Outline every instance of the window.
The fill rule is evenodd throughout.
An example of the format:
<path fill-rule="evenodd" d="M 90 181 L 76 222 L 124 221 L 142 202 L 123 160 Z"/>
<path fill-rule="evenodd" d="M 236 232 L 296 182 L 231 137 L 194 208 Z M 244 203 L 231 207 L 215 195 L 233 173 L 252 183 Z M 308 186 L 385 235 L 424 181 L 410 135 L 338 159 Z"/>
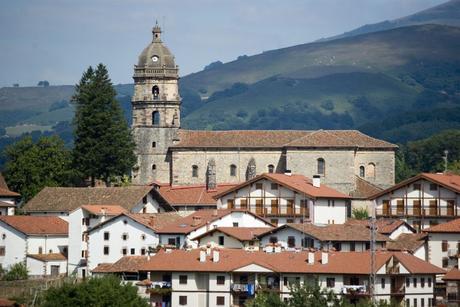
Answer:
<path fill-rule="evenodd" d="M 271 236 L 269 240 L 269 242 L 273 244 L 278 242 L 278 238 L 275 236 Z"/>
<path fill-rule="evenodd" d="M 421 184 L 415 183 L 417 184 L 413 184 L 413 190 L 421 190 Z"/>
<path fill-rule="evenodd" d="M 289 217 L 286 221 L 286 223 L 290 224 L 288 223 L 294 223 L 294 219 L 290 218 Z"/>
<path fill-rule="evenodd" d="M 141 255 L 145 255 L 146 253 L 146 249 L 145 248 L 141 248 Z"/>
<path fill-rule="evenodd" d="M 233 209 L 234 207 L 234 199 L 228 199 L 227 202 L 227 209 Z"/>
<path fill-rule="evenodd" d="M 405 304 L 406 307 L 410 307 L 410 299 L 406 299 Z"/>
<path fill-rule="evenodd" d="M 198 177 L 198 167 L 197 165 L 193 165 L 192 168 L 192 177 Z"/>
<path fill-rule="evenodd" d="M 187 296 L 179 296 L 179 305 L 183 305 L 181 306 L 187 305 Z"/>
<path fill-rule="evenodd" d="M 160 121 L 160 113 L 158 111 L 154 111 L 153 113 L 152 111 L 152 125 L 154 126 L 158 126 Z"/>
<path fill-rule="evenodd" d="M 176 243 L 176 242 L 175 238 L 168 238 L 168 245 L 175 245 Z"/>
<path fill-rule="evenodd" d="M 437 184 L 430 184 L 430 190 L 432 191 L 436 191 L 438 188 Z"/>
<path fill-rule="evenodd" d="M 152 94 L 154 99 L 157 99 L 159 96 L 159 87 L 156 85 L 155 84 L 152 88 Z"/>
<path fill-rule="evenodd" d="M 373 178 L 375 177 L 375 164 L 373 163 L 369 163 L 366 170 L 366 177 Z"/>
<path fill-rule="evenodd" d="M 415 276 L 413 279 L 413 287 L 416 288 L 417 286 L 417 279 Z"/>
<path fill-rule="evenodd" d="M 381 278 L 381 288 L 384 289 L 385 289 L 385 278 Z"/>
<path fill-rule="evenodd" d="M 156 164 L 153 164 L 152 167 L 152 171 L 156 171 Z"/>
<path fill-rule="evenodd" d="M 295 248 L 295 237 L 293 236 L 288 236 L 288 238 L 287 243 L 289 248 Z"/>
<path fill-rule="evenodd" d="M 370 242 L 366 242 L 365 245 L 365 249 L 368 250 L 370 249 Z"/>
<path fill-rule="evenodd" d="M 425 278 L 422 277 L 420 280 L 420 284 L 423 289 L 425 286 Z"/>
<path fill-rule="evenodd" d="M 443 252 L 447 252 L 448 250 L 448 242 L 447 240 L 443 240 L 442 243 L 442 250 Z"/>
<path fill-rule="evenodd" d="M 155 148 L 156 146 L 156 142 L 152 142 L 152 148 Z"/>
<path fill-rule="evenodd" d="M 186 275 L 179 275 L 179 284 L 187 284 L 188 278 L 188 276 Z"/>
<path fill-rule="evenodd" d="M 319 158 L 318 160 L 317 158 L 317 174 L 321 175 L 325 175 L 325 160 L 323 158 Z"/>
<path fill-rule="evenodd" d="M 268 173 L 274 173 L 274 165 L 270 164 L 269 166 L 268 164 Z"/>
<path fill-rule="evenodd" d="M 350 242 L 350 251 L 355 251 L 356 247 L 355 246 L 355 242 Z"/>
<path fill-rule="evenodd" d="M 413 307 L 417 307 L 417 298 L 414 298 L 413 301 Z"/>
<path fill-rule="evenodd" d="M 127 255 L 127 249 L 128 248 L 124 247 L 122 249 L 122 255 L 125 255 L 123 256 Z"/>
<path fill-rule="evenodd" d="M 223 276 L 219 275 L 218 277 L 217 275 L 217 279 L 216 281 L 217 285 L 224 285 L 225 283 L 225 276 Z"/>
<path fill-rule="evenodd" d="M 0 256 L 5 256 L 6 250 L 5 246 L 0 246 Z"/>
<path fill-rule="evenodd" d="M 428 278 L 428 287 L 431 287 L 432 285 L 432 279 L 430 278 Z"/>
<path fill-rule="evenodd" d="M 278 219 L 271 219 L 270 221 L 273 225 L 277 226 L 278 224 Z"/>
<path fill-rule="evenodd" d="M 125 219 L 126 220 L 123 220 L 124 225 L 127 225 L 128 223 L 129 222 Z"/>
<path fill-rule="evenodd" d="M 216 305 L 225 305 L 225 297 L 223 296 L 217 296 L 216 299 Z"/>
<path fill-rule="evenodd" d="M 420 303 L 421 307 L 425 307 L 425 302 L 424 298 L 421 298 L 421 305 Z"/>
<path fill-rule="evenodd" d="M 335 286 L 335 278 L 326 278 L 326 283 L 328 288 L 334 288 Z"/>
<path fill-rule="evenodd" d="M 261 183 L 257 183 L 255 184 L 256 188 L 256 189 L 261 190 L 263 188 L 263 184 Z"/>
<path fill-rule="evenodd" d="M 124 241 L 128 240 L 128 236 L 129 238 L 128 233 L 123 233 L 122 236 L 122 240 Z"/>
<path fill-rule="evenodd" d="M 141 240 L 145 241 L 144 240 L 146 239 L 146 235 L 144 234 L 141 235 Z"/>
<path fill-rule="evenodd" d="M 334 241 L 333 246 L 336 251 L 341 251 L 341 243 L 339 242 L 335 242 Z"/>
<path fill-rule="evenodd" d="M 43 253 L 43 249 L 44 248 L 40 247 L 38 249 L 38 254 L 42 254 Z"/>
<path fill-rule="evenodd" d="M 237 170 L 237 169 L 236 165 L 232 164 L 231 166 L 230 164 L 230 176 L 236 176 Z"/>
<path fill-rule="evenodd" d="M 442 266 L 443 268 L 447 268 L 448 266 L 448 259 L 447 257 L 443 257 L 442 262 Z"/>
<path fill-rule="evenodd" d="M 410 278 L 406 278 L 406 287 L 410 287 Z"/>
<path fill-rule="evenodd" d="M 238 222 L 234 222 L 232 223 L 233 227 L 239 227 L 239 223 Z"/>
<path fill-rule="evenodd" d="M 144 196 L 142 200 L 143 204 L 147 204 L 148 200 L 147 196 Z"/>
<path fill-rule="evenodd" d="M 271 189 L 274 190 L 278 190 L 278 184 L 276 183 L 271 183 Z"/>
<path fill-rule="evenodd" d="M 365 168 L 364 166 L 360 166 L 359 169 L 359 176 L 364 178 L 365 176 Z"/>
<path fill-rule="evenodd" d="M 303 242 L 303 247 L 308 248 L 313 248 L 314 246 L 314 240 L 312 238 L 308 237 L 304 237 Z"/>
<path fill-rule="evenodd" d="M 136 249 L 132 248 L 131 247 L 130 252 L 131 255 L 135 255 L 135 250 Z"/>
<path fill-rule="evenodd" d="M 104 246 L 103 249 L 103 254 L 105 255 L 109 255 L 109 246 Z"/>
<path fill-rule="evenodd" d="M 223 246 L 225 241 L 224 238 L 225 240 L 224 236 L 219 236 L 218 239 L 218 244 L 222 246 Z"/>
<path fill-rule="evenodd" d="M 104 240 L 107 241 L 108 241 L 110 236 L 109 232 L 104 232 Z"/>
<path fill-rule="evenodd" d="M 328 207 L 335 207 L 335 200 L 328 200 Z"/>

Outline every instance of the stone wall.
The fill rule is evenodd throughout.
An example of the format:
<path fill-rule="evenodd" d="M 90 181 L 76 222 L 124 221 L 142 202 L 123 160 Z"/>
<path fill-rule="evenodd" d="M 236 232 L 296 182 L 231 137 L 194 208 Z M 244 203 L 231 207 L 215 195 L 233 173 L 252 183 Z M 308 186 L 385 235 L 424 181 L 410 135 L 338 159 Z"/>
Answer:
<path fill-rule="evenodd" d="M 356 152 L 355 157 L 355 174 L 359 175 L 359 167 L 364 166 L 366 170 L 364 179 L 384 189 L 394 185 L 395 181 L 395 156 L 394 151 L 360 151 L 362 150 Z M 370 164 L 375 165 L 375 171 L 374 176 L 369 176 L 369 172 L 368 169 Z"/>

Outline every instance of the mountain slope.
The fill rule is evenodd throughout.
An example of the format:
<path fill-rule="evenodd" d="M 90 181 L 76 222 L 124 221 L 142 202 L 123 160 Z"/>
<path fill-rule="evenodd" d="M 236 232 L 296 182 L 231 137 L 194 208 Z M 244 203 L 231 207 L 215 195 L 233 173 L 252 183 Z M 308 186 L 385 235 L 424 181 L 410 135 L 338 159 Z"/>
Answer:
<path fill-rule="evenodd" d="M 388 20 L 373 24 L 365 25 L 353 30 L 346 32 L 345 33 L 320 40 L 321 41 L 331 40 L 359 35 L 367 33 L 382 31 L 402 27 L 425 24 L 433 24 L 455 26 L 460 27 L 460 0 L 452 0 L 439 5 L 416 13 L 405 17 L 389 21 Z"/>

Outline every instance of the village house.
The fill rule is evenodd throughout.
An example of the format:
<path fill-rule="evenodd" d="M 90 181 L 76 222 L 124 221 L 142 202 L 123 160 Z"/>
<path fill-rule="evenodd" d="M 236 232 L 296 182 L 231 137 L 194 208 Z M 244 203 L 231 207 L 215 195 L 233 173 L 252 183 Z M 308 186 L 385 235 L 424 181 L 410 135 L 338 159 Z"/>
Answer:
<path fill-rule="evenodd" d="M 442 279 L 446 284 L 446 294 L 445 303 L 446 303 L 448 307 L 454 307 L 459 305 L 460 303 L 460 272 L 458 268 L 454 268 L 446 273 L 443 277 Z"/>
<path fill-rule="evenodd" d="M 384 235 L 388 236 L 390 239 L 394 240 L 402 234 L 412 234 L 416 232 L 416 231 L 413 227 L 403 220 L 397 219 L 381 218 L 375 219 L 375 227 L 377 232 Z M 348 219 L 345 224 L 352 225 L 365 225 L 370 228 L 370 222 L 368 219 L 364 220 L 354 219 Z"/>
<path fill-rule="evenodd" d="M 401 233 L 398 237 L 391 241 L 387 243 L 386 248 L 391 251 L 396 251 L 407 252 L 413 255 L 422 260 L 429 261 L 428 252 L 428 235 L 425 233 Z"/>
<path fill-rule="evenodd" d="M 68 232 L 68 223 L 60 218 L 52 216 L 47 217 L 43 216 L 0 216 L 0 264 L 2 268 L 7 269 L 11 266 L 17 263 L 26 263 L 29 271 L 29 275 L 37 276 L 65 274 L 67 270 Z"/>
<path fill-rule="evenodd" d="M 10 190 L 4 179 L 4 178 L 0 172 L 0 215 L 14 215 L 15 213 L 16 208 L 16 204 L 19 198 L 20 198 L 20 194 L 17 193 Z"/>
<path fill-rule="evenodd" d="M 160 236 L 160 244 L 165 245 L 170 245 L 182 248 L 189 247 L 197 248 L 198 244 L 194 239 L 207 232 L 215 228 L 222 227 L 251 227 L 260 228 L 264 227 L 269 228 L 274 226 L 269 222 L 250 211 L 235 209 L 216 209 L 212 210 L 200 210 L 168 224 L 156 231 Z"/>
<path fill-rule="evenodd" d="M 330 290 L 354 303 L 358 298 L 369 297 L 370 252 L 352 252 L 320 251 L 312 252 L 304 251 L 296 253 L 292 252 L 269 253 L 261 251 L 248 251 L 241 249 L 209 249 L 179 250 L 161 250 L 155 255 L 134 261 L 125 261 L 131 264 L 127 267 L 120 266 L 121 260 L 116 267 L 103 265 L 95 269 L 100 274 L 107 272 L 122 274 L 126 271 L 138 271 L 138 278 L 149 278 L 137 285 L 150 293 L 150 300 L 153 306 L 161 306 L 162 302 L 173 307 L 184 306 L 244 306 L 245 302 L 264 289 L 274 291 L 285 300 L 290 297 L 290 286 L 295 283 L 300 284 L 318 282 L 321 288 Z M 376 253 L 376 284 L 375 293 L 377 300 L 395 301 L 408 306 L 434 306 L 434 282 L 436 274 L 443 274 L 444 270 L 406 253 L 382 251 Z M 131 276 L 136 277 L 135 273 L 131 272 Z"/>
<path fill-rule="evenodd" d="M 159 213 L 147 214 L 139 213 L 135 214 L 131 213 L 122 213 L 112 218 L 102 222 L 90 228 L 86 233 L 86 238 L 85 243 L 87 247 L 86 269 L 89 274 L 97 266 L 102 263 L 114 263 L 124 256 L 131 255 L 143 256 L 154 252 L 159 244 L 159 235 L 156 231 L 162 227 L 181 218 L 180 214 L 173 212 Z"/>
<path fill-rule="evenodd" d="M 370 249 L 370 244 L 371 236 L 370 229 L 364 225 L 333 224 L 327 225 L 316 225 L 308 223 L 299 224 L 301 223 L 293 224 L 289 223 L 281 226 L 259 235 L 260 244 L 261 248 L 265 248 L 268 250 L 272 247 L 278 247 L 282 250 L 299 250 L 303 248 L 327 249 L 333 249 L 337 251 L 365 251 Z M 391 240 L 387 236 L 377 233 L 376 236 L 376 248 L 385 248 L 386 242 Z"/>
<path fill-rule="evenodd" d="M 315 224 L 343 224 L 351 214 L 351 197 L 328 187 L 320 182 L 320 178 L 316 177 L 312 180 L 302 175 L 290 174 L 264 173 L 248 181 L 244 182 L 216 195 L 217 203 L 218 208 L 247 210 L 268 219 L 275 225 L 281 225 L 287 223 L 302 223 L 308 221 Z"/>
<path fill-rule="evenodd" d="M 375 201 L 376 217 L 390 217 L 402 219 L 406 221 L 419 231 L 432 226 L 449 221 L 459 216 L 460 213 L 458 209 L 460 198 L 460 175 L 436 173 L 437 174 L 425 173 L 421 173 L 374 195 L 370 198 Z"/>
<path fill-rule="evenodd" d="M 225 248 L 235 248 L 251 250 L 259 250 L 259 240 L 258 236 L 273 229 L 272 227 L 216 227 L 192 239 L 193 241 L 197 241 L 199 247 L 208 247 L 206 246 Z"/>

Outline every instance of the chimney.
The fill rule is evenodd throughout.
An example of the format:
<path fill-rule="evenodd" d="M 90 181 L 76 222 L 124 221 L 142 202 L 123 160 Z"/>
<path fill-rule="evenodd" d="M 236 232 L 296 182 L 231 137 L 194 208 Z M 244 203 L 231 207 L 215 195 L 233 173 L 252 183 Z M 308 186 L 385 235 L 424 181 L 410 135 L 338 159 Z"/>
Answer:
<path fill-rule="evenodd" d="M 219 210 L 215 209 L 213 211 L 213 216 L 217 216 L 218 215 L 218 211 Z"/>
<path fill-rule="evenodd" d="M 193 216 L 192 226 L 194 227 L 199 225 L 201 222 L 201 216 Z"/>
<path fill-rule="evenodd" d="M 314 263 L 314 258 L 315 260 L 314 253 L 315 252 L 308 252 L 308 264 L 313 265 Z"/>
<path fill-rule="evenodd" d="M 213 250 L 213 262 L 219 262 L 219 258 L 220 254 L 219 255 L 219 250 Z"/>
<path fill-rule="evenodd" d="M 320 175 L 314 175 L 313 178 L 313 186 L 317 188 L 321 188 L 320 187 L 321 182 Z"/>
<path fill-rule="evenodd" d="M 291 176 L 292 174 L 291 170 L 285 170 L 285 175 L 287 176 Z"/>
<path fill-rule="evenodd" d="M 328 264 L 328 252 L 322 251 L 322 256 L 321 263 L 324 264 Z"/>
<path fill-rule="evenodd" d="M 206 251 L 204 250 L 200 250 L 200 262 L 204 263 L 205 261 L 206 263 Z"/>

